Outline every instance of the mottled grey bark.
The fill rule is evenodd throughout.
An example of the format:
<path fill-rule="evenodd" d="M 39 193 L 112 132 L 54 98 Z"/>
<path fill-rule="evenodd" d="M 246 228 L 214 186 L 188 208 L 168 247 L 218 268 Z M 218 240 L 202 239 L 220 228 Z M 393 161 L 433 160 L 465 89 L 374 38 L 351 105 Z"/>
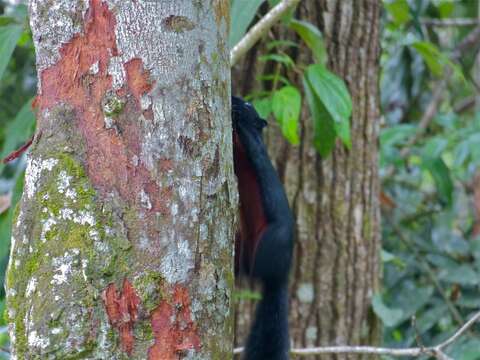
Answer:
<path fill-rule="evenodd" d="M 330 158 L 322 159 L 313 147 L 313 129 L 305 101 L 301 124 L 301 143 L 299 147 L 290 146 L 282 137 L 277 126 L 268 126 L 267 137 L 269 151 L 284 183 L 297 220 L 295 263 L 291 279 L 291 335 L 294 347 L 306 347 L 318 345 L 374 344 L 379 341 L 379 324 L 371 309 L 372 294 L 379 289 L 380 267 L 380 245 L 378 155 L 379 101 L 378 94 L 379 59 L 379 22 L 380 0 L 323 0 L 301 2 L 297 11 L 298 17 L 316 24 L 323 32 L 329 55 L 328 67 L 345 80 L 353 99 L 353 114 L 351 120 L 352 148 L 349 152 L 339 142 Z M 238 72 L 247 76 L 234 76 L 234 89 L 243 94 L 250 92 L 256 75 L 264 71 L 264 64 L 256 62 L 254 58 L 247 58 Z M 252 307 L 247 303 L 239 307 L 237 332 L 241 344 L 248 323 L 244 316 Z M 312 60 L 309 50 L 304 47 L 291 54 L 297 64 L 308 65 Z M 371 359 L 373 356 L 349 355 L 325 355 L 317 358 L 326 359 Z M 276 38 L 293 36 L 280 26 L 275 31 Z M 290 73 L 289 77 L 301 88 L 301 80 Z"/>
<path fill-rule="evenodd" d="M 237 197 L 232 164 L 231 127 L 229 111 L 230 73 L 227 39 L 228 25 L 228 0 L 166 0 L 136 1 L 111 0 L 67 1 L 31 0 L 30 5 L 31 25 L 36 48 L 39 88 L 35 105 L 38 123 L 37 135 L 28 158 L 24 194 L 15 220 L 7 282 L 8 313 L 13 359 L 136 359 L 165 360 L 182 358 L 209 359 L 227 359 L 231 357 L 233 323 L 230 296 L 233 284 L 232 263 L 233 236 Z"/>

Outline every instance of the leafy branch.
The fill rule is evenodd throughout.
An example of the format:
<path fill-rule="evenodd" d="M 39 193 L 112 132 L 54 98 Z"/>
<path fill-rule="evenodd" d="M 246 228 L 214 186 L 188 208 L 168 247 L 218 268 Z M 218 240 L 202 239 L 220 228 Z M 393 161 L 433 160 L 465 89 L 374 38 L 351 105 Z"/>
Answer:
<path fill-rule="evenodd" d="M 231 66 L 235 65 L 241 57 L 245 55 L 255 44 L 256 42 L 274 26 L 286 12 L 295 7 L 301 0 L 283 0 L 273 8 L 259 21 L 251 28 L 248 32 L 230 51 Z"/>
<path fill-rule="evenodd" d="M 348 89 L 343 80 L 327 68 L 328 57 L 321 32 L 311 23 L 294 19 L 288 19 L 288 26 L 293 29 L 311 51 L 314 63 L 304 68 L 299 69 L 291 58 L 286 54 L 275 53 L 262 56 L 258 60 L 265 61 L 273 61 L 277 63 L 275 74 L 268 74 L 274 77 L 273 88 L 265 97 L 254 99 L 253 104 L 262 117 L 267 117 L 271 112 L 279 124 L 283 135 L 292 145 L 299 145 L 298 127 L 302 103 L 302 95 L 300 91 L 295 85 L 287 84 L 280 89 L 276 89 L 280 65 L 296 70 L 302 78 L 303 88 L 313 123 L 313 144 L 320 155 L 326 157 L 333 151 L 338 137 L 347 149 L 351 149 L 350 118 L 352 111 L 352 102 Z M 248 33 L 231 49 L 231 65 L 233 66 L 273 25 L 298 4 L 301 0 L 283 0 L 254 25 Z M 249 13 L 251 19 L 257 7 L 258 2 L 253 2 Z"/>

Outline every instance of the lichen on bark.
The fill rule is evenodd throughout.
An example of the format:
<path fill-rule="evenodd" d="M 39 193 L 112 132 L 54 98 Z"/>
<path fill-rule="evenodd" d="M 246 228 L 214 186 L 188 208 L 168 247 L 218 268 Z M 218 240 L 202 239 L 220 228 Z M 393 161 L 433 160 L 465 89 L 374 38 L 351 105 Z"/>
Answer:
<path fill-rule="evenodd" d="M 81 327 L 82 322 L 98 321 L 107 327 L 108 321 L 104 313 L 99 291 L 110 281 L 114 280 L 111 268 L 129 268 L 120 260 L 126 258 L 125 250 L 118 245 L 125 235 L 117 233 L 110 226 L 113 216 L 100 207 L 96 200 L 96 194 L 78 161 L 71 154 L 60 151 L 41 150 L 37 147 L 36 156 L 29 158 L 28 173 L 38 173 L 38 178 L 27 189 L 18 215 L 12 241 L 12 252 L 7 281 L 8 312 L 15 354 L 19 358 L 48 358 L 48 354 L 55 354 L 55 358 L 68 358 L 82 354 L 93 353 L 97 340 L 88 328 Z M 34 198 L 27 202 L 30 190 Z M 67 312 L 63 304 L 69 304 Z"/>
<path fill-rule="evenodd" d="M 81 2 L 32 0 L 30 5 L 31 25 L 36 48 L 39 89 L 35 103 L 39 133 L 29 156 L 25 191 L 15 223 L 7 283 L 8 312 L 14 359 L 175 359 L 179 356 L 200 359 L 228 359 L 231 355 L 232 315 L 231 311 L 233 222 L 237 204 L 232 163 L 231 126 L 229 119 L 229 60 L 226 39 L 228 19 L 215 11 L 220 5 L 229 7 L 226 0 L 200 4 L 195 0 L 183 0 L 175 2 L 135 2 L 91 0 Z"/>

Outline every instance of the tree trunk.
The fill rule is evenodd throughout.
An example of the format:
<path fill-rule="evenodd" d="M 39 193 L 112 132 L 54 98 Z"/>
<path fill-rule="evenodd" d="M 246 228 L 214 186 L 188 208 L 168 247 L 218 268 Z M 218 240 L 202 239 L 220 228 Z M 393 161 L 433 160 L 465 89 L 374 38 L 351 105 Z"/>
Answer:
<path fill-rule="evenodd" d="M 185 357 L 200 359 L 227 359 L 231 357 L 233 319 L 229 302 L 233 284 L 232 255 L 237 198 L 233 170 L 230 113 L 230 73 L 227 41 L 228 0 L 129 1 L 113 0 L 57 1 L 32 0 L 30 4 L 31 25 L 36 49 L 39 86 L 35 107 L 37 112 L 38 130 L 28 161 L 24 193 L 15 221 L 7 283 L 8 309 L 13 359 L 176 359 Z"/>
<path fill-rule="evenodd" d="M 296 215 L 296 261 L 292 271 L 290 317 L 291 335 L 294 347 L 353 344 L 376 344 L 380 338 L 379 325 L 371 309 L 372 294 L 379 290 L 380 260 L 379 188 L 378 167 L 378 130 L 380 121 L 378 91 L 379 57 L 379 1 L 365 0 L 324 0 L 302 2 L 297 11 L 297 17 L 316 24 L 324 35 L 329 57 L 328 67 L 346 81 L 353 100 L 353 113 L 351 121 L 352 148 L 349 152 L 339 142 L 332 155 L 324 160 L 313 148 L 313 128 L 305 101 L 301 125 L 301 143 L 299 147 L 290 146 L 281 136 L 279 129 L 274 125 L 268 127 L 267 140 L 271 156 L 284 183 L 292 208 Z M 262 64 L 255 64 L 250 57 L 243 62 L 244 68 L 237 71 L 253 77 L 262 69 Z M 312 60 L 309 50 L 304 47 L 292 55 L 298 64 L 308 65 Z M 252 90 L 252 79 L 244 81 L 238 77 L 233 86 L 244 94 Z M 366 359 L 372 356 L 332 355 L 319 357 L 323 359 Z M 237 334 L 244 334 L 247 321 L 240 319 Z M 248 313 L 249 305 L 242 305 L 239 312 Z M 300 78 L 296 84 L 301 88 Z"/>

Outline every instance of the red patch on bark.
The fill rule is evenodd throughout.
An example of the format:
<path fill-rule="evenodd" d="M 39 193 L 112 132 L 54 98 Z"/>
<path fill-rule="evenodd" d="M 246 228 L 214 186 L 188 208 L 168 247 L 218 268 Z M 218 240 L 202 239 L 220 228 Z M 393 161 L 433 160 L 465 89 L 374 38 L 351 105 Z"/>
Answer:
<path fill-rule="evenodd" d="M 138 58 L 135 58 L 124 64 L 126 74 L 128 89 L 135 98 L 138 110 L 141 111 L 141 97 L 147 93 L 152 90 L 153 83 L 150 78 L 149 72 L 144 69 L 143 65 L 142 60 Z M 149 108 L 142 112 L 146 118 L 152 120 L 153 118 L 153 112 L 150 104 Z"/>
<path fill-rule="evenodd" d="M 158 162 L 158 166 L 161 172 L 167 172 L 173 170 L 173 164 L 172 160 L 168 159 L 160 159 Z"/>
<path fill-rule="evenodd" d="M 63 103 L 74 107 L 75 113 L 75 124 L 83 136 L 86 143 L 87 173 L 93 184 L 100 194 L 106 195 L 115 190 L 130 206 L 141 207 L 140 193 L 144 190 L 149 197 L 152 208 L 147 210 L 168 214 L 169 191 L 158 187 L 147 168 L 140 161 L 141 128 L 136 120 L 140 115 L 140 96 L 151 90 L 151 80 L 140 59 L 133 59 L 125 64 L 128 80 L 127 89 L 122 89 L 126 99 L 129 92 L 137 102 L 135 106 L 127 101 L 126 106 L 118 117 L 118 127 L 123 126 L 118 132 L 114 128 L 106 129 L 102 105 L 105 95 L 112 90 L 112 78 L 108 73 L 108 65 L 112 57 L 118 55 L 115 35 L 116 19 L 106 4 L 100 0 L 90 0 L 90 6 L 86 16 L 83 32 L 74 35 L 72 39 L 61 47 L 60 52 L 61 57 L 57 63 L 41 72 L 41 93 L 34 102 L 34 106 L 42 110 Z"/>
<path fill-rule="evenodd" d="M 191 318 L 190 300 L 188 290 L 184 287 L 180 285 L 175 285 L 173 292 L 173 296 L 171 300 L 163 300 L 151 314 L 151 322 L 155 340 L 154 344 L 148 351 L 148 360 L 177 360 L 182 353 L 191 349 L 199 350 L 201 344 L 196 325 Z"/>
<path fill-rule="evenodd" d="M 133 327 L 138 315 L 138 307 L 140 303 L 140 299 L 137 295 L 134 288 L 126 278 L 123 283 L 123 287 L 121 291 L 117 291 L 115 284 L 109 284 L 103 294 L 103 299 L 108 317 L 112 327 L 118 330 L 120 336 L 120 340 L 123 351 L 130 355 L 133 351 L 134 345 Z"/>
<path fill-rule="evenodd" d="M 39 100 L 39 97 L 37 96 L 35 96 L 34 100 L 32 102 L 31 107 L 32 111 L 37 109 Z"/>

